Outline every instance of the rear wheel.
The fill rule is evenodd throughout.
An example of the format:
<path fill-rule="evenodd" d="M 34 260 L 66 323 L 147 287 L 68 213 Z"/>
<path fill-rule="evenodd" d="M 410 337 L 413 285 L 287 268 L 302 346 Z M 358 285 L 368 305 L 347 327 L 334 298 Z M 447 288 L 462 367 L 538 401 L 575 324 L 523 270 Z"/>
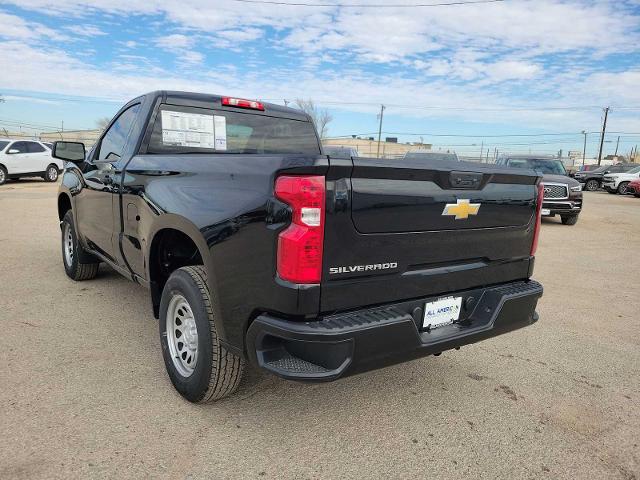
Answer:
<path fill-rule="evenodd" d="M 7 171 L 4 166 L 0 166 L 0 185 L 2 185 L 7 182 L 8 176 Z"/>
<path fill-rule="evenodd" d="M 598 181 L 593 179 L 591 179 L 586 182 L 585 186 L 585 190 L 590 191 L 596 191 L 599 189 L 600 185 Z"/>
<path fill-rule="evenodd" d="M 567 225 L 574 225 L 577 223 L 578 219 L 578 215 L 563 215 L 565 216 L 561 216 L 561 218 L 562 224 Z"/>
<path fill-rule="evenodd" d="M 240 382 L 244 366 L 244 360 L 226 349 L 220 342 L 214 319 L 216 308 L 215 300 L 209 292 L 206 281 L 206 272 L 203 266 L 189 266 L 177 269 L 170 276 L 163 290 L 161 301 L 159 327 L 163 358 L 170 379 L 177 391 L 187 400 L 197 403 L 207 403 L 226 397 L 235 391 Z"/>
<path fill-rule="evenodd" d="M 70 209 L 65 215 L 62 222 L 62 254 L 65 271 L 68 277 L 76 281 L 93 279 L 97 275 L 100 263 L 96 260 L 95 262 L 85 263 L 87 258 L 92 258 L 83 248 L 78 240 L 73 221 L 72 211 Z"/>
<path fill-rule="evenodd" d="M 57 166 L 53 164 L 52 164 L 47 167 L 47 168 L 43 177 L 45 181 L 49 182 L 53 182 L 57 181 L 59 173 Z"/>
<path fill-rule="evenodd" d="M 628 187 L 629 182 L 621 182 L 618 187 L 616 192 L 622 195 L 626 194 L 627 190 L 627 185 Z"/>

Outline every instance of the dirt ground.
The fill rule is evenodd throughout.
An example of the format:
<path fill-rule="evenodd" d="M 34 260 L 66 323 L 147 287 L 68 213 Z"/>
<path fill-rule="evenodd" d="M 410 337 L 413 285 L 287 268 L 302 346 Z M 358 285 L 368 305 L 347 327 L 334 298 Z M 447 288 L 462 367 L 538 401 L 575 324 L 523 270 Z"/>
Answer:
<path fill-rule="evenodd" d="M 171 478 L 178 479 L 279 478 L 465 478 L 634 479 L 640 476 L 640 250 L 640 198 L 585 192 L 585 209 L 576 226 L 562 226 L 558 219 L 544 220 L 534 277 L 544 285 L 545 293 L 539 304 L 540 321 L 532 327 L 451 352 L 322 385 L 293 384 L 252 370 L 236 395 L 207 407 L 188 404 L 172 389 L 161 359 L 157 322 L 152 315 L 147 291 L 103 267 L 97 280 L 74 284 L 63 272 L 55 197 L 57 186 L 37 181 L 22 181 L 0 186 L 0 291 L 1 295 L 0 324 L 0 478 Z"/>

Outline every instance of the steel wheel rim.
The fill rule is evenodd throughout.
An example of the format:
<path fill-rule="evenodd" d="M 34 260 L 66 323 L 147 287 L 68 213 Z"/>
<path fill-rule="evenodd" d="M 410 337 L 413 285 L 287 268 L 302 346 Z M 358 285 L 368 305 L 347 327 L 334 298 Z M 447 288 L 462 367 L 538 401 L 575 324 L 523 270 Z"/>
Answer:
<path fill-rule="evenodd" d="M 3 170 L 1 168 L 0 171 L 0 183 L 3 183 L 5 180 L 5 174 Z"/>
<path fill-rule="evenodd" d="M 627 188 L 627 184 L 622 184 L 618 189 L 620 194 L 626 194 Z"/>
<path fill-rule="evenodd" d="M 58 174 L 56 169 L 52 167 L 53 168 L 50 168 L 48 172 L 48 176 L 51 181 L 55 181 L 57 178 Z"/>
<path fill-rule="evenodd" d="M 64 229 L 63 242 L 65 261 L 67 266 L 71 267 L 73 263 L 74 251 L 73 238 L 71 230 L 71 227 L 67 222 Z"/>
<path fill-rule="evenodd" d="M 179 294 L 174 294 L 171 299 L 167 308 L 166 323 L 166 331 L 168 347 L 174 367 L 184 377 L 189 377 L 194 371 L 197 363 L 198 347 L 198 333 L 194 315 L 190 306 L 185 297 Z"/>

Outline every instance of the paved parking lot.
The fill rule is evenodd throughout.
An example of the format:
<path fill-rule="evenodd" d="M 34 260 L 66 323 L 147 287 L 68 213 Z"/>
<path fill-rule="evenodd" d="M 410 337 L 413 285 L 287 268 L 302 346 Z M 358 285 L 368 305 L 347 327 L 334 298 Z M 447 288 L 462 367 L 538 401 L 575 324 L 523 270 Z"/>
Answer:
<path fill-rule="evenodd" d="M 640 476 L 640 322 L 639 277 L 640 199 L 586 192 L 585 210 L 576 227 L 562 226 L 558 220 L 544 220 L 535 277 L 544 284 L 545 294 L 539 305 L 540 321 L 532 327 L 455 351 L 320 386 L 289 383 L 252 370 L 236 395 L 211 406 L 192 406 L 175 393 L 164 371 L 156 323 L 151 313 L 147 292 L 104 267 L 96 280 L 76 284 L 65 277 L 61 262 L 54 185 L 24 181 L 0 187 L 0 291 L 2 298 L 0 313 L 0 478 L 40 478 L 161 477 L 198 479 L 223 478 L 607 478 L 634 479 Z"/>

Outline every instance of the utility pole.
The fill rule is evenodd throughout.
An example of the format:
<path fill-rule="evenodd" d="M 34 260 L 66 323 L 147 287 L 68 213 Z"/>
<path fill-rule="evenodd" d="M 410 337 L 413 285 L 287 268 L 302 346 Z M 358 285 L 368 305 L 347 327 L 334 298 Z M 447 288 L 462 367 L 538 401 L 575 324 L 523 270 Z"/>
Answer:
<path fill-rule="evenodd" d="M 380 158 L 380 150 L 381 134 L 383 118 L 383 114 L 385 109 L 385 105 L 381 105 L 381 110 L 379 116 L 379 130 L 378 135 L 377 154 L 377 158 Z"/>
<path fill-rule="evenodd" d="M 582 165 L 583 166 L 585 165 L 586 151 L 587 133 L 587 132 L 583 130 L 582 133 L 584 136 L 583 156 Z"/>
<path fill-rule="evenodd" d="M 494 164 L 497 160 L 498 154 L 498 150 L 496 146 L 494 153 Z"/>
<path fill-rule="evenodd" d="M 483 153 L 483 149 L 484 143 L 482 140 L 481 145 L 480 158 L 480 162 L 482 162 Z"/>
<path fill-rule="evenodd" d="M 605 113 L 604 116 L 602 131 L 601 135 L 599 151 L 598 158 L 598 164 L 600 167 L 601 163 L 602 155 L 604 139 L 606 130 L 606 126 L 608 114 L 610 107 L 606 107 L 604 110 Z"/>
<path fill-rule="evenodd" d="M 616 147 L 614 156 L 615 155 L 617 156 L 619 144 L 620 138 L 620 136 L 618 136 L 617 139 Z"/>

